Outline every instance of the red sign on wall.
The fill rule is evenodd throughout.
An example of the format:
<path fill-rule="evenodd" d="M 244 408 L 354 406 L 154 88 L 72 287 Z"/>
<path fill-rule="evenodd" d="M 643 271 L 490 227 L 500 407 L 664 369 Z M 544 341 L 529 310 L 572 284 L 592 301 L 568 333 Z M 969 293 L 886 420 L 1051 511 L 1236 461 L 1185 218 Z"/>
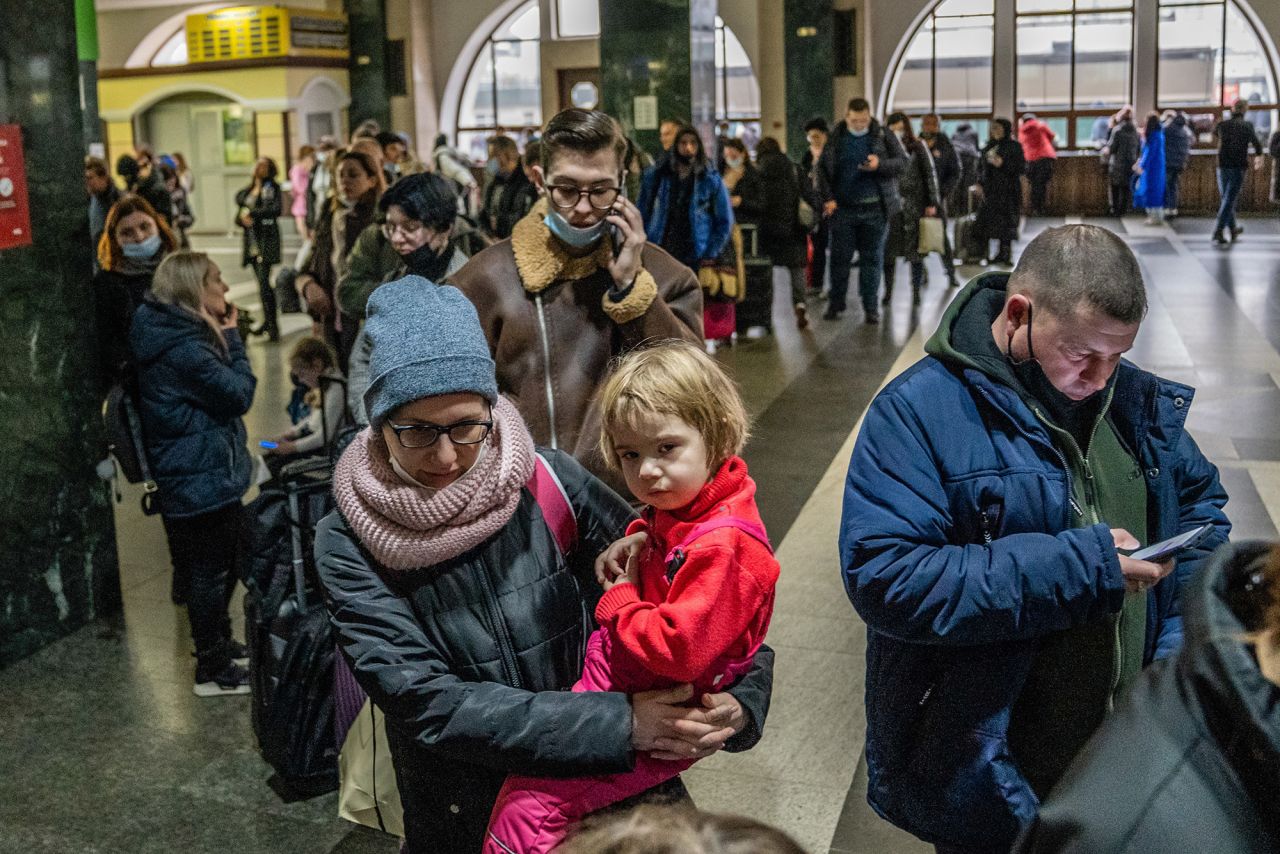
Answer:
<path fill-rule="evenodd" d="M 0 125 L 0 250 L 10 249 L 32 244 L 30 217 L 21 130 L 19 124 Z"/>

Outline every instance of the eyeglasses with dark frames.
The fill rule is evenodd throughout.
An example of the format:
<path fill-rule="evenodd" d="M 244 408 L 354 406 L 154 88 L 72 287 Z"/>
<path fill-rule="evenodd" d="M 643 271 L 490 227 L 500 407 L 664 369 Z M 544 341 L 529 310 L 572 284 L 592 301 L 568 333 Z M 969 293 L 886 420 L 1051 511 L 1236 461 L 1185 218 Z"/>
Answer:
<path fill-rule="evenodd" d="M 547 187 L 552 204 L 561 209 L 570 209 L 577 206 L 583 196 L 587 196 L 591 207 L 597 210 L 608 210 L 613 206 L 620 194 L 621 188 L 616 186 L 585 188 L 569 185 L 554 184 Z"/>
<path fill-rule="evenodd" d="M 493 420 L 466 420 L 447 425 L 439 425 L 428 423 L 403 425 L 387 424 L 395 434 L 401 446 L 407 449 L 420 449 L 430 447 L 436 443 L 441 435 L 448 435 L 451 443 L 457 445 L 475 445 L 484 441 L 493 428 Z"/>

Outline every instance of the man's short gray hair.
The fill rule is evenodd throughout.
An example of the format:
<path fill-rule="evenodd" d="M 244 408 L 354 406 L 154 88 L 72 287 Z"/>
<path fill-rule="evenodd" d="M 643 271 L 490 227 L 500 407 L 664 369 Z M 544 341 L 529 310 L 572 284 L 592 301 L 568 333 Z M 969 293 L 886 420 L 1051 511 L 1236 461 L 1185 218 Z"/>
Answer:
<path fill-rule="evenodd" d="M 1046 229 L 1026 246 L 1008 282 L 1008 293 L 1030 296 L 1036 306 L 1058 317 L 1069 317 L 1083 303 L 1122 323 L 1136 323 L 1142 320 L 1147 310 L 1147 302 L 1141 269 L 1132 251 L 1123 240 L 1111 231 L 1094 225 L 1074 224 Z"/>

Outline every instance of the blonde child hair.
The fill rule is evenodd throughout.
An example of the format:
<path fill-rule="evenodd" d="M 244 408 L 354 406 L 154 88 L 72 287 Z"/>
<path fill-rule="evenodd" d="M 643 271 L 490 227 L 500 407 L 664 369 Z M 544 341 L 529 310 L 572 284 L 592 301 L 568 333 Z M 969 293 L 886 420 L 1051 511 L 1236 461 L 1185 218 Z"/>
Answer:
<path fill-rule="evenodd" d="M 600 449 L 608 466 L 617 471 L 620 467 L 612 435 L 619 426 L 636 424 L 639 418 L 648 415 L 669 415 L 681 419 L 699 433 L 707 447 L 711 471 L 716 471 L 730 457 L 739 453 L 749 437 L 749 419 L 737 386 L 718 363 L 707 355 L 702 348 L 681 340 L 667 340 L 630 352 L 618 359 L 599 396 L 602 418 Z"/>
<path fill-rule="evenodd" d="M 203 309 L 203 294 L 206 278 L 210 268 L 210 259 L 206 253 L 182 250 L 173 253 L 164 258 L 155 271 L 151 287 L 151 294 L 158 302 L 179 307 L 203 319 L 211 330 L 213 338 L 224 355 L 229 352 L 219 322 Z"/>
<path fill-rule="evenodd" d="M 784 832 L 747 817 L 706 813 L 682 804 L 665 805 L 645 804 L 627 812 L 607 814 L 586 820 L 579 830 L 557 849 L 557 854 L 803 854 L 803 849 Z"/>
<path fill-rule="evenodd" d="M 337 356 L 332 346 L 323 340 L 313 336 L 306 336 L 299 340 L 292 349 L 289 358 L 289 365 L 299 362 L 307 364 L 318 362 L 322 365 L 321 374 L 335 370 L 338 364 Z M 314 407 L 321 404 L 323 398 L 320 387 L 314 389 L 310 389 L 304 397 L 304 402 L 309 406 Z"/>

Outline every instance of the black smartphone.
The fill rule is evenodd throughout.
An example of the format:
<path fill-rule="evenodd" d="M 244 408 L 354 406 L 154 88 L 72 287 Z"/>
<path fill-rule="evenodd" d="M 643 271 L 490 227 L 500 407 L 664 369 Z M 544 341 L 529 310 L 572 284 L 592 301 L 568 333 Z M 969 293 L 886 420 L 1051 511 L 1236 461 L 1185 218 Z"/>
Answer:
<path fill-rule="evenodd" d="M 1198 545 L 1213 532 L 1213 525 L 1207 523 L 1197 528 L 1133 552 L 1128 556 L 1134 559 L 1160 563 L 1184 550 L 1192 548 Z"/>
<path fill-rule="evenodd" d="M 615 261 L 618 258 L 623 247 L 624 239 L 618 226 L 614 224 L 610 223 L 608 229 L 611 242 L 612 255 Z M 621 215 L 617 210 L 610 212 L 613 214 Z"/>

